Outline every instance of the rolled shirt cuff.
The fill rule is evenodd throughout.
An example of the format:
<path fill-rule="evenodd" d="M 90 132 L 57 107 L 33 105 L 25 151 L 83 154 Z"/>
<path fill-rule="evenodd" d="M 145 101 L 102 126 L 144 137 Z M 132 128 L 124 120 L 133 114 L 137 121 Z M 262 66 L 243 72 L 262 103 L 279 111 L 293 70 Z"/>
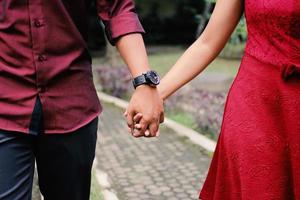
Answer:
<path fill-rule="evenodd" d="M 112 45 L 115 45 L 116 41 L 121 37 L 128 34 L 135 33 L 145 33 L 145 32 L 140 22 L 137 14 L 133 12 L 129 13 L 126 13 L 115 16 L 108 21 L 105 25 L 105 29 L 107 37 L 109 41 Z"/>

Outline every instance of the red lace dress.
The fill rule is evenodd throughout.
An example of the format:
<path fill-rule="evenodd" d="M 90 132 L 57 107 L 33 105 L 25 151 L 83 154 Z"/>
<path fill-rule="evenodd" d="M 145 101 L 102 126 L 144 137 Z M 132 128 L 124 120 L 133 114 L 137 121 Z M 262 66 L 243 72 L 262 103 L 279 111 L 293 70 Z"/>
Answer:
<path fill-rule="evenodd" d="M 200 199 L 209 200 L 300 200 L 300 0 L 245 0 L 245 11 L 248 27 L 248 39 L 244 57 L 238 74 L 230 90 L 226 105 L 221 132 L 218 143 L 206 181 L 200 195 Z"/>

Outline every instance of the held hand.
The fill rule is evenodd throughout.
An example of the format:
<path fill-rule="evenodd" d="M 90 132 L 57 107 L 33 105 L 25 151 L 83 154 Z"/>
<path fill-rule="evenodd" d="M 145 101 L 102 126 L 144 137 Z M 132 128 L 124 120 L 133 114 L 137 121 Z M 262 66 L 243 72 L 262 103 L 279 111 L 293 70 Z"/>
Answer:
<path fill-rule="evenodd" d="M 131 131 L 131 128 L 128 127 L 128 132 L 134 136 L 136 137 L 140 137 L 144 135 L 140 133 L 141 125 L 139 123 L 143 116 L 141 113 L 139 113 L 135 115 L 133 119 L 135 125 L 134 126 L 133 134 Z M 150 132 L 148 128 L 145 132 L 144 136 L 147 137 L 151 136 L 150 135 Z M 159 129 L 157 133 L 156 132 L 156 137 L 159 137 L 160 135 Z M 125 117 L 127 117 L 127 109 L 124 114 Z"/>
<path fill-rule="evenodd" d="M 126 112 L 127 123 L 131 133 L 135 137 L 140 137 L 144 136 L 149 137 L 153 137 L 157 136 L 158 131 L 159 127 L 159 124 L 163 122 L 164 118 L 163 102 L 158 93 L 157 89 L 146 85 L 143 85 L 138 87 L 132 97 L 129 105 Z M 137 121 L 139 122 L 139 126 L 135 127 Z"/>

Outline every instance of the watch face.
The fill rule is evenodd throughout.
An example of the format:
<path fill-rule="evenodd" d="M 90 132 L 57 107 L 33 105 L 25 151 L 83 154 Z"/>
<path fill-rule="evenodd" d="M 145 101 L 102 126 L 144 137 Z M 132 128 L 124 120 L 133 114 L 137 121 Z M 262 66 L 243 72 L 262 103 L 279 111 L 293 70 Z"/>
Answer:
<path fill-rule="evenodd" d="M 146 75 L 149 80 L 152 84 L 157 85 L 160 83 L 160 79 L 158 74 L 154 71 L 148 71 Z"/>

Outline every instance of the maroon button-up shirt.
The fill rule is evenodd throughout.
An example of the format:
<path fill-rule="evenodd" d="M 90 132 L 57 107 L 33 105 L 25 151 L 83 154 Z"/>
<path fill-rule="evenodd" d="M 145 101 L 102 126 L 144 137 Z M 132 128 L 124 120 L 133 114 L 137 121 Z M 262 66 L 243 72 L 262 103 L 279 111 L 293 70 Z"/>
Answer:
<path fill-rule="evenodd" d="M 100 113 L 101 109 L 93 83 L 91 68 L 91 59 L 86 45 L 87 35 L 87 13 L 90 0 L 0 0 L 0 129 L 28 133 L 30 121 L 37 95 L 39 95 L 43 106 L 44 125 L 45 133 L 65 133 L 73 131 L 83 126 L 91 121 Z M 129 33 L 144 32 L 135 12 L 133 0 L 97 0 L 98 15 L 104 22 L 109 39 L 113 42 L 121 36 Z"/>

